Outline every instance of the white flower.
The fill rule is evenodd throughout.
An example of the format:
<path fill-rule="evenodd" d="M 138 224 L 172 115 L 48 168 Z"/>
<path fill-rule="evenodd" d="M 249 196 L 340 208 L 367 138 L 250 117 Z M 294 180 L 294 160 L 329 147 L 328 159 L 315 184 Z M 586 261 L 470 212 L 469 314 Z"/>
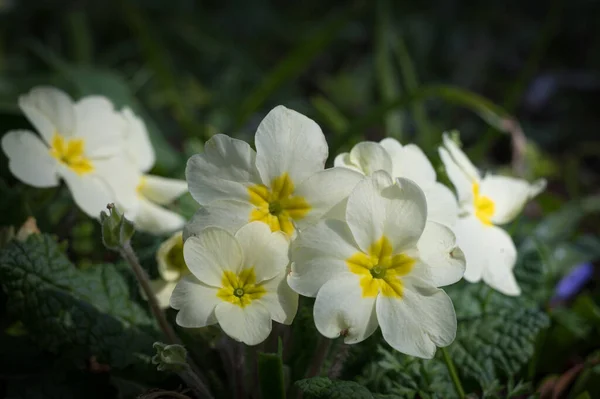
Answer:
<path fill-rule="evenodd" d="M 280 232 L 271 232 L 267 224 L 256 222 L 245 225 L 234 236 L 221 228 L 209 227 L 184 242 L 184 257 L 191 273 L 179 282 L 171 298 L 171 306 L 179 311 L 175 321 L 182 327 L 197 328 L 218 323 L 226 334 L 234 339 L 250 345 L 258 344 L 267 338 L 271 330 L 272 320 L 285 324 L 291 324 L 297 310 L 298 296 L 289 287 L 286 282 L 289 243 L 285 235 Z"/>
<path fill-rule="evenodd" d="M 9 160 L 9 168 L 16 177 L 27 184 L 36 187 L 51 187 L 58 186 L 61 179 L 65 181 L 77 205 L 86 213 L 96 219 L 108 203 L 116 201 L 129 205 L 135 198 L 135 173 L 128 165 L 123 149 L 125 122 L 106 98 L 98 96 L 85 97 L 75 103 L 68 95 L 57 89 L 49 87 L 37 87 L 19 98 L 19 106 L 29 120 L 38 132 L 40 136 L 26 130 L 9 131 L 2 139 L 2 148 Z"/>
<path fill-rule="evenodd" d="M 279 105 L 265 117 L 258 128 L 255 138 L 256 152 L 246 142 L 218 134 L 205 143 L 205 152 L 189 158 L 186 175 L 191 195 L 203 206 L 184 230 L 184 238 L 206 226 L 217 225 L 233 232 L 250 221 L 260 221 L 269 225 L 272 231 L 282 231 L 292 237 L 296 227 L 301 228 L 314 223 L 335 205 L 345 199 L 353 187 L 363 177 L 358 173 L 342 168 L 323 170 L 328 153 L 327 143 L 321 130 L 315 122 L 303 115 Z"/>
<path fill-rule="evenodd" d="M 189 274 L 189 270 L 185 262 L 183 255 L 183 243 L 182 232 L 180 231 L 175 233 L 160 245 L 156 255 L 156 259 L 160 278 L 151 281 L 151 287 L 158 300 L 159 304 L 162 308 L 168 308 L 172 293 L 180 279 Z"/>
<path fill-rule="evenodd" d="M 420 148 L 413 144 L 403 146 L 396 140 L 392 138 L 387 138 L 378 143 L 368 141 L 359 143 L 352 148 L 350 152 L 340 154 L 335 158 L 334 166 L 345 167 L 356 170 L 366 175 L 370 175 L 379 170 L 384 170 L 394 178 L 401 177 L 413 180 L 424 192 L 427 201 L 428 211 L 428 219 L 450 226 L 456 222 L 458 215 L 458 207 L 455 197 L 449 188 L 437 181 L 436 173 L 431 163 Z"/>
<path fill-rule="evenodd" d="M 487 174 L 482 178 L 477 170 L 464 153 L 448 136 L 444 134 L 444 147 L 439 148 L 439 152 L 449 178 L 456 188 L 460 209 L 460 217 L 454 228 L 458 243 L 465 253 L 467 268 L 464 276 L 467 281 L 476 282 L 482 279 L 488 285 L 506 295 L 517 295 L 521 292 L 513 273 L 517 255 L 515 246 L 509 234 L 495 225 L 508 223 L 518 215 L 527 201 L 537 195 L 545 188 L 546 182 L 542 179 L 530 184 L 524 180 L 510 177 Z"/>
<path fill-rule="evenodd" d="M 358 184 L 348 198 L 345 221 L 332 219 L 324 220 L 300 233 L 292 245 L 292 271 L 288 279 L 289 285 L 300 294 L 315 297 L 314 314 L 315 323 L 320 333 L 329 338 L 344 337 L 344 342 L 349 344 L 361 342 L 368 337 L 380 326 L 385 340 L 394 348 L 403 353 L 424 358 L 433 358 L 437 347 L 448 346 L 455 339 L 457 320 L 451 300 L 439 287 L 454 283 L 462 277 L 465 266 L 463 254 L 456 245 L 454 235 L 449 228 L 439 223 L 427 220 L 427 206 L 423 192 L 413 181 L 403 178 L 392 179 L 385 171 L 379 171 Z"/>
<path fill-rule="evenodd" d="M 183 180 L 173 179 L 146 174 L 153 166 L 155 162 L 155 154 L 144 122 L 128 108 L 124 108 L 122 114 L 127 123 L 126 141 L 125 148 L 130 159 L 137 173 L 136 197 L 134 203 L 125 210 L 126 216 L 131 219 L 139 230 L 157 234 L 169 233 L 181 229 L 185 223 L 185 219 L 180 215 L 163 207 L 172 202 L 187 191 L 187 182 Z"/>

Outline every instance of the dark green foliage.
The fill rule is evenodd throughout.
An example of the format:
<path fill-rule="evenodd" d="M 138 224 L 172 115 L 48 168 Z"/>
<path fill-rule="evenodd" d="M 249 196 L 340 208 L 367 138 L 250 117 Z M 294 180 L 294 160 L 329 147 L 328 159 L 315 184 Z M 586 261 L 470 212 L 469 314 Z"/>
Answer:
<path fill-rule="evenodd" d="M 33 235 L 24 243 L 14 241 L 0 253 L 0 277 L 3 288 L 9 295 L 8 308 L 12 315 L 22 321 L 30 337 L 41 347 L 51 352 L 72 357 L 75 362 L 84 362 L 94 355 L 98 361 L 116 369 L 133 368 L 148 369 L 153 343 L 156 337 L 155 327 L 152 320 L 141 306 L 129 300 L 129 291 L 125 280 L 113 265 L 97 265 L 85 270 L 79 270 L 70 263 L 52 238 L 46 235 Z"/>
<path fill-rule="evenodd" d="M 300 380 L 296 382 L 296 386 L 304 393 L 304 397 L 308 399 L 390 399 L 395 398 L 397 396 L 373 394 L 365 387 L 357 382 L 349 381 L 333 381 L 326 377 L 316 377 L 308 379 Z"/>

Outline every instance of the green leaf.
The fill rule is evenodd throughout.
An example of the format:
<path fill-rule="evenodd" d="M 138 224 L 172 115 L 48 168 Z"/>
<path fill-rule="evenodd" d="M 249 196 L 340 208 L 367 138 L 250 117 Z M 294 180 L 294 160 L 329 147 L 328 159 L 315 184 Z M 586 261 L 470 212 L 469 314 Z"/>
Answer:
<path fill-rule="evenodd" d="M 389 397 L 390 396 L 373 395 L 365 386 L 353 381 L 333 381 L 326 377 L 316 377 L 297 381 L 296 386 L 304 393 L 304 397 L 308 399 L 369 399 Z"/>
<path fill-rule="evenodd" d="M 33 235 L 25 242 L 13 242 L 0 252 L 0 281 L 8 296 L 8 308 L 11 313 L 19 317 L 32 338 L 40 346 L 51 352 L 70 356 L 80 362 L 95 356 L 100 363 L 107 364 L 114 369 L 134 368 L 148 370 L 153 368 L 149 365 L 156 330 L 153 322 L 144 309 L 129 299 L 129 290 L 125 280 L 114 265 L 98 265 L 85 270 L 79 270 L 69 262 L 55 241 L 49 235 Z"/>
<path fill-rule="evenodd" d="M 511 377 L 518 373 L 534 354 L 535 348 L 535 339 L 538 333 L 549 326 L 549 317 L 524 297 L 507 297 L 479 284 L 461 283 L 446 289 L 454 303 L 459 321 L 456 340 L 449 348 L 453 361 L 462 377 L 475 379 L 484 389 L 496 380 L 504 380 L 500 377 Z M 471 304 L 463 308 L 461 304 Z"/>
<path fill-rule="evenodd" d="M 258 353 L 258 368 L 261 397 L 267 399 L 285 399 L 285 385 L 283 364 L 281 354 L 267 353 Z"/>

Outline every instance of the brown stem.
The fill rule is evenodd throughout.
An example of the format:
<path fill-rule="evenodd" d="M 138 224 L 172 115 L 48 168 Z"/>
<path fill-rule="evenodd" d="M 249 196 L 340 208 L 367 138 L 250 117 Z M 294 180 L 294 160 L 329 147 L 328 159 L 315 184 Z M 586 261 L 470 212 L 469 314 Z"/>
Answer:
<path fill-rule="evenodd" d="M 320 336 L 319 341 L 312 360 L 310 368 L 307 375 L 307 378 L 314 377 L 319 375 L 324 362 L 326 358 L 330 348 L 332 340 L 329 339 L 322 336 Z"/>

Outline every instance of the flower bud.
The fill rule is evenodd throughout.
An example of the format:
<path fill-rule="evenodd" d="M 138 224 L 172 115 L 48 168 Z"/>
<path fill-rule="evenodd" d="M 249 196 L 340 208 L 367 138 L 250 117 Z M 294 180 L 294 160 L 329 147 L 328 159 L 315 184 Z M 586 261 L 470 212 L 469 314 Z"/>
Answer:
<path fill-rule="evenodd" d="M 124 214 L 120 214 L 114 204 L 108 204 L 107 208 L 109 212 L 108 215 L 104 210 L 100 214 L 100 220 L 102 227 L 102 239 L 104 244 L 108 249 L 117 250 L 128 243 L 135 232 L 135 228 L 132 222 L 125 218 Z"/>
<path fill-rule="evenodd" d="M 156 350 L 157 354 L 152 359 L 152 363 L 158 365 L 157 368 L 160 371 L 168 371 L 177 372 L 186 371 L 189 367 L 186 360 L 187 356 L 187 350 L 181 345 L 174 344 L 172 345 L 168 345 L 161 342 L 156 342 L 152 345 Z"/>

